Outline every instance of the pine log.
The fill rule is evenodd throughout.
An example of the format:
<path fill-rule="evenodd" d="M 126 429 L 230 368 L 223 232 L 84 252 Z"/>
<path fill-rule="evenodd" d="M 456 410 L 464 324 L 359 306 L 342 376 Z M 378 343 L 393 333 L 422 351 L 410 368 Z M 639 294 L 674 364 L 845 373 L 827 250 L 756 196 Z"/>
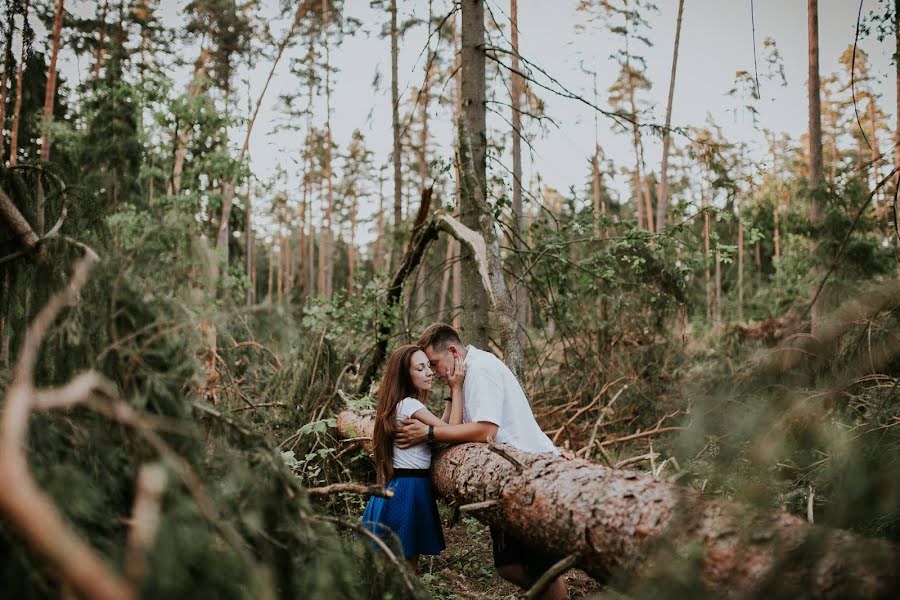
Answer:
<path fill-rule="evenodd" d="M 584 460 L 533 454 L 506 447 L 506 451 L 525 466 L 521 471 L 486 445 L 472 443 L 453 446 L 433 456 L 432 480 L 440 495 L 449 503 L 460 505 L 496 500 L 498 504 L 473 514 L 486 524 L 499 525 L 524 541 L 562 556 L 576 554 L 576 566 L 602 582 L 614 577 L 643 579 L 693 564 L 700 583 L 713 597 L 744 598 L 796 591 L 796 597 L 821 598 L 900 598 L 900 578 L 895 567 L 900 563 L 899 549 L 885 541 L 866 539 L 849 532 L 814 526 L 784 511 L 763 512 L 736 502 L 701 495 L 688 488 L 652 478 L 649 474 L 603 467 Z M 337 416 L 341 436 L 372 435 L 373 417 L 346 411 Z"/>

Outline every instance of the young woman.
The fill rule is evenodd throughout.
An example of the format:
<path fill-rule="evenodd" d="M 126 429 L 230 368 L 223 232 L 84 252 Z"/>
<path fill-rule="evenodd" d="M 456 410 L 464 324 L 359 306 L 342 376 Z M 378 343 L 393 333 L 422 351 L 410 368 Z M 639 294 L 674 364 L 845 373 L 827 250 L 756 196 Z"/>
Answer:
<path fill-rule="evenodd" d="M 424 443 L 404 449 L 394 446 L 394 436 L 397 424 L 407 418 L 417 419 L 430 427 L 440 427 L 451 424 L 461 424 L 463 415 L 462 387 L 466 367 L 459 362 L 453 374 L 446 378 L 451 390 L 451 399 L 441 419 L 432 414 L 422 403 L 435 381 L 428 358 L 419 346 L 405 344 L 393 352 L 388 361 L 383 379 L 379 387 L 373 442 L 378 483 L 393 491 L 392 498 L 371 497 L 362 518 L 363 525 L 390 543 L 397 538 L 401 544 L 404 557 L 416 568 L 419 554 L 437 555 L 446 547 L 430 479 L 431 448 Z"/>

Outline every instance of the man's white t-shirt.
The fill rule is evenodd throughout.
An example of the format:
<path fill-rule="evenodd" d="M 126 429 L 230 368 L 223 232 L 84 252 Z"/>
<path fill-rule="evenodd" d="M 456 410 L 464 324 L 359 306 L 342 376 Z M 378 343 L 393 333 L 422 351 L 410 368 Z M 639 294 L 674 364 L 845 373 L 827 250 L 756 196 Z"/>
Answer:
<path fill-rule="evenodd" d="M 395 443 L 393 450 L 393 468 L 420 469 L 429 469 L 431 464 L 431 449 L 425 442 L 406 448 L 399 448 Z M 416 411 L 425 408 L 424 404 L 415 398 L 408 397 L 398 402 L 396 413 L 397 426 L 401 425 L 403 420 L 411 418 Z"/>
<path fill-rule="evenodd" d="M 498 426 L 496 441 L 521 450 L 537 453 L 559 453 L 549 438 L 538 426 L 521 385 L 507 365 L 494 355 L 469 345 L 464 363 L 468 366 L 463 389 L 464 409 L 463 422 L 489 422 Z"/>

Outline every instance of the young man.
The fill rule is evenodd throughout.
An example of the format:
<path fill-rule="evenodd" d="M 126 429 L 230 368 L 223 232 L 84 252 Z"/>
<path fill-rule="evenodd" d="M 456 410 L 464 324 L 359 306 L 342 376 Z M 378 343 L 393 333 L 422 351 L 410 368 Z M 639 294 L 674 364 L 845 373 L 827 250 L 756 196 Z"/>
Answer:
<path fill-rule="evenodd" d="M 523 390 L 513 373 L 503 362 L 491 353 L 469 346 L 463 346 L 457 331 L 449 325 L 435 322 L 424 331 L 418 342 L 424 349 L 435 375 L 444 382 L 452 374 L 458 359 L 468 367 L 463 387 L 463 424 L 433 429 L 433 436 L 436 441 L 452 443 L 497 441 L 528 452 L 560 454 L 536 422 Z M 524 589 L 529 588 L 559 558 L 531 546 L 497 528 L 491 526 L 491 533 L 495 566 L 502 577 Z M 397 432 L 395 441 L 401 448 L 424 442 L 428 435 L 428 427 L 419 421 L 405 420 Z M 560 600 L 568 597 L 564 582 L 560 576 L 548 587 L 543 597 L 548 600 Z"/>

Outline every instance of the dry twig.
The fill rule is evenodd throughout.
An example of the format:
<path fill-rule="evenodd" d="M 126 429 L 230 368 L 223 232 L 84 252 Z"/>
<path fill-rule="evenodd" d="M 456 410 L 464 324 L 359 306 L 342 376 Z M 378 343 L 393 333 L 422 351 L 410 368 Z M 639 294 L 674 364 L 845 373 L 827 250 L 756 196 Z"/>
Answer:
<path fill-rule="evenodd" d="M 392 498 L 394 494 L 393 490 L 377 485 L 366 485 L 354 483 L 337 483 L 319 487 L 309 488 L 305 491 L 311 496 L 325 496 L 337 493 L 351 493 L 369 496 L 375 496 L 387 498 Z"/>

